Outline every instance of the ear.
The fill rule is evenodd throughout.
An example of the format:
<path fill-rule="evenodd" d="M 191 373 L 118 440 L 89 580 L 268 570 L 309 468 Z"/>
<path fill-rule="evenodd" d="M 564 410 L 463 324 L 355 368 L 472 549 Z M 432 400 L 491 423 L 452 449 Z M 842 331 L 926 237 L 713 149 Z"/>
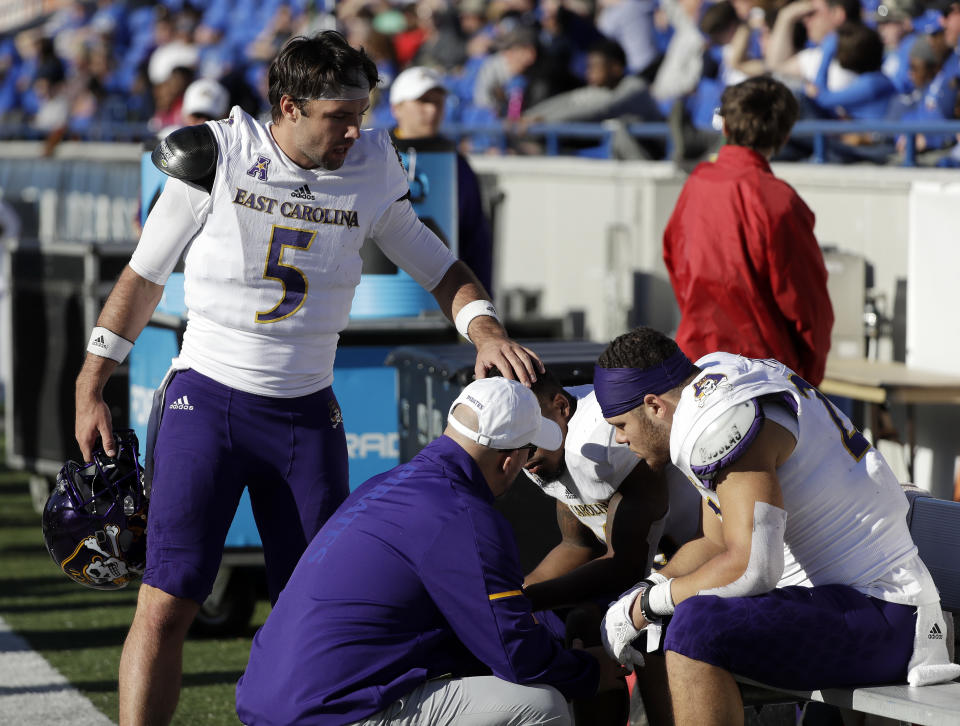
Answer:
<path fill-rule="evenodd" d="M 497 467 L 499 472 L 504 475 L 508 473 L 514 462 L 513 452 L 502 452 L 498 454 L 498 463 Z"/>
<path fill-rule="evenodd" d="M 556 410 L 560 413 L 565 421 L 569 421 L 571 415 L 569 398 L 561 392 L 557 392 L 553 397 L 552 404 Z"/>
<path fill-rule="evenodd" d="M 292 121 L 296 121 L 300 116 L 300 111 L 295 102 L 294 98 L 289 95 L 285 94 L 281 97 L 279 105 L 282 116 Z"/>
<path fill-rule="evenodd" d="M 647 394 L 644 398 L 644 408 L 648 410 L 655 418 L 664 419 L 667 415 L 667 402 L 660 396 L 653 394 Z"/>

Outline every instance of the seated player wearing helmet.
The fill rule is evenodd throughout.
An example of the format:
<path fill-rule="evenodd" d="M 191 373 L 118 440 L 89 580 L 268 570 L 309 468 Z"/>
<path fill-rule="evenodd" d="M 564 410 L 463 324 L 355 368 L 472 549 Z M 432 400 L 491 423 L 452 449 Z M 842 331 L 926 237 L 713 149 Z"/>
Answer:
<path fill-rule="evenodd" d="M 528 459 L 524 472 L 543 492 L 556 499 L 557 522 L 563 538 L 525 579 L 525 591 L 536 610 L 576 606 L 567 619 L 567 637 L 581 637 L 588 645 L 599 636 L 599 621 L 609 602 L 652 569 L 658 551 L 669 555 L 699 532 L 700 498 L 679 470 L 671 465 L 655 473 L 624 444 L 615 441 L 615 429 L 604 420 L 591 384 L 564 388 L 548 368 L 531 387 L 538 398 L 543 416 L 557 423 L 563 435 L 563 445 L 555 451 L 537 449 Z M 668 708 L 656 694 L 662 691 L 662 677 L 647 688 L 645 669 L 636 670 L 647 716 L 653 721 L 660 709 Z M 596 723 L 599 704 L 591 703 L 591 722 Z M 612 710 L 617 706 L 611 699 L 602 706 Z M 623 724 L 627 714 L 612 722 Z"/>
<path fill-rule="evenodd" d="M 254 638 L 249 663 L 237 687 L 237 712 L 243 724 L 430 724 L 571 724 L 567 700 L 622 686 L 624 671 L 601 651 L 567 650 L 534 615 L 524 594 L 516 544 L 507 520 L 494 509 L 494 499 L 507 491 L 526 461 L 530 447 L 557 449 L 562 439 L 557 425 L 541 417 L 535 395 L 520 383 L 497 377 L 471 382 L 453 403 L 445 432 L 410 461 L 373 478 L 357 488 L 312 540 L 267 620 Z"/>
<path fill-rule="evenodd" d="M 615 339 L 601 356 L 595 369 L 595 390 L 603 415 L 617 430 L 617 437 L 656 470 L 672 462 L 694 483 L 704 500 L 703 537 L 684 545 L 663 569 L 647 578 L 609 607 L 604 624 L 605 646 L 623 663 L 638 655 L 630 644 L 642 630 L 670 618 L 663 641 L 675 723 L 727 726 L 743 723 L 743 706 L 733 673 L 784 688 L 814 689 L 897 682 L 921 685 L 953 679 L 960 674 L 959 665 L 950 664 L 943 640 L 930 637 L 945 628 L 937 590 L 911 539 L 905 519 L 908 503 L 893 472 L 880 455 L 823 394 L 781 363 L 713 352 L 691 364 L 673 340 L 650 328 L 639 328 Z"/>
<path fill-rule="evenodd" d="M 134 432 L 128 429 L 115 433 L 116 457 L 107 456 L 101 448 L 93 452 L 91 464 L 80 465 L 73 461 L 67 461 L 58 474 L 56 485 L 47 500 L 42 517 L 43 536 L 47 549 L 55 563 L 74 581 L 94 589 L 111 590 L 123 588 L 129 581 L 142 575 L 146 559 L 146 525 L 148 502 L 143 486 L 143 477 L 138 458 L 138 441 Z"/>

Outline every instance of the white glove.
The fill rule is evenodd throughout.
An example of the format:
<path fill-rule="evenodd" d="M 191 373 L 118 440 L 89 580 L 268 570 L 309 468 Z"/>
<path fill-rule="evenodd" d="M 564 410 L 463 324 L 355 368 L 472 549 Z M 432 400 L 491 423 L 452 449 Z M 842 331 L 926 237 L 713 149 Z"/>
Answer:
<path fill-rule="evenodd" d="M 650 585 L 646 582 L 642 582 L 626 592 L 617 600 L 610 605 L 601 623 L 601 636 L 604 647 L 608 654 L 626 667 L 643 666 L 644 662 L 643 655 L 630 644 L 638 637 L 640 631 L 634 627 L 630 611 L 637 597 Z"/>

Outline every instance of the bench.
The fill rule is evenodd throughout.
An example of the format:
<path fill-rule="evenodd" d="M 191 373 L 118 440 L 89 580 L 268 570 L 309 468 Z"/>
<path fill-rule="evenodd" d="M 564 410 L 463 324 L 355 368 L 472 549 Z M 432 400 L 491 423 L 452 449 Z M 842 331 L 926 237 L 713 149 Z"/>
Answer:
<path fill-rule="evenodd" d="M 957 726 L 960 722 L 960 681 L 915 688 L 902 684 L 867 687 L 796 691 L 772 687 L 738 676 L 746 705 L 815 701 L 857 712 L 924 726 Z M 960 503 L 934 498 L 921 491 L 907 490 L 906 494 L 911 501 L 907 517 L 912 537 L 940 592 L 942 607 L 953 614 L 960 613 Z"/>

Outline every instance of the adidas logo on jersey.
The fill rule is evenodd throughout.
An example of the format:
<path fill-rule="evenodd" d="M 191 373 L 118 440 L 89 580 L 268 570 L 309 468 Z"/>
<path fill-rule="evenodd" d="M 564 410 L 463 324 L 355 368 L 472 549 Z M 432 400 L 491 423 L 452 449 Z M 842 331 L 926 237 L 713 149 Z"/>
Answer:
<path fill-rule="evenodd" d="M 300 187 L 291 193 L 291 197 L 302 199 L 315 200 L 316 198 L 310 191 L 308 186 L 305 184 Z"/>
<path fill-rule="evenodd" d="M 938 624 L 935 622 L 928 635 L 928 639 L 937 639 L 942 640 L 943 636 L 942 632 Z"/>
<path fill-rule="evenodd" d="M 172 402 L 168 408 L 174 410 L 194 410 L 194 406 L 190 404 L 186 395 L 185 395 Z"/>

